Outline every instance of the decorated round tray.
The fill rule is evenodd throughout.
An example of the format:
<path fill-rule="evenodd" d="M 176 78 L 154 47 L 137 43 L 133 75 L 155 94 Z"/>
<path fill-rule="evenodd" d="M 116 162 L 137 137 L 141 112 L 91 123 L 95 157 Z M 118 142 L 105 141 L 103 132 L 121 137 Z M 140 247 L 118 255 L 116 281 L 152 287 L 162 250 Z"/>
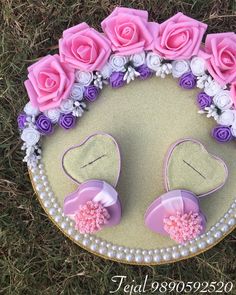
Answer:
<path fill-rule="evenodd" d="M 118 7 L 102 22 L 100 33 L 83 22 L 64 31 L 60 40 L 58 54 L 42 57 L 28 68 L 28 79 L 24 82 L 30 100 L 17 118 L 25 155 L 23 160 L 27 163 L 32 184 L 41 205 L 52 222 L 72 241 L 95 255 L 125 263 L 150 265 L 174 262 L 196 255 L 214 246 L 236 227 L 236 165 L 234 159 L 236 144 L 236 39 L 234 32 L 206 34 L 207 25 L 185 15 L 180 12 L 162 23 L 148 21 L 148 11 Z"/>

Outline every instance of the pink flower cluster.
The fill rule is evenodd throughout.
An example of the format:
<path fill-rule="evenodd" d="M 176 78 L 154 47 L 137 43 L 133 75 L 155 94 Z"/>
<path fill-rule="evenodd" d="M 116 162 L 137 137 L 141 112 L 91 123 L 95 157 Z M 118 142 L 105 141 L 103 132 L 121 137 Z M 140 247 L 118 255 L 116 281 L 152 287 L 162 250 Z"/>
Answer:
<path fill-rule="evenodd" d="M 91 200 L 86 203 L 85 204 L 80 206 L 74 217 L 74 218 L 76 225 L 76 229 L 80 231 L 80 233 L 84 234 L 87 233 L 93 233 L 101 229 L 101 227 L 107 223 L 110 217 L 108 211 L 102 204 L 95 202 Z"/>
<path fill-rule="evenodd" d="M 79 24 L 64 31 L 62 37 L 59 41 L 59 55 L 49 56 L 43 58 L 32 66 L 28 68 L 29 73 L 28 79 L 25 83 L 26 88 L 33 106 L 37 107 L 42 111 L 56 107 L 60 104 L 61 100 L 67 97 L 71 89 L 74 79 L 74 70 L 78 69 L 86 71 L 97 71 L 103 68 L 112 52 L 123 55 L 129 55 L 143 51 L 151 50 L 156 53 L 162 58 L 171 60 L 188 59 L 199 54 L 206 59 L 208 70 L 215 80 L 222 84 L 232 83 L 233 87 L 231 92 L 236 103 L 235 89 L 236 77 L 236 35 L 232 33 L 212 34 L 207 36 L 205 46 L 200 50 L 202 39 L 208 25 L 186 16 L 182 13 L 178 13 L 174 16 L 160 24 L 148 21 L 148 15 L 147 11 L 118 7 L 101 23 L 103 34 L 90 27 L 85 23 Z"/>
<path fill-rule="evenodd" d="M 197 213 L 192 213 L 192 212 L 181 214 L 180 212 L 176 212 L 176 215 L 172 215 L 168 217 L 164 218 L 164 227 L 165 231 L 169 234 L 172 239 L 179 243 L 184 243 L 197 237 L 201 233 L 203 228 L 202 224 L 202 220 L 201 216 Z"/>

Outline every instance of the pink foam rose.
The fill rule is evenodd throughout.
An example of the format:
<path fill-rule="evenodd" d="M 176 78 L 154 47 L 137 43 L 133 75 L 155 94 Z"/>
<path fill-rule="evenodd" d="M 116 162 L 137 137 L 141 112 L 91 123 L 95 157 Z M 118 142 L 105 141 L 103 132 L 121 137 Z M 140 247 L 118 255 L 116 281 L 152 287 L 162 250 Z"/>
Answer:
<path fill-rule="evenodd" d="M 59 49 L 61 61 L 70 64 L 70 66 L 74 68 L 79 69 L 86 71 L 90 71 L 101 70 L 105 64 L 109 57 L 111 52 L 109 40 L 102 34 L 98 32 L 94 29 L 90 27 L 85 23 L 81 23 L 64 31 L 63 36 L 59 41 Z"/>
<path fill-rule="evenodd" d="M 28 67 L 28 79 L 24 83 L 29 96 L 31 102 L 33 106 L 39 108 L 40 111 L 44 111 L 53 108 L 58 107 L 63 99 L 68 98 L 72 86 L 74 81 L 74 70 L 67 65 L 60 62 L 60 58 L 57 54 L 55 55 L 48 55 L 39 60 L 39 61 Z"/>
<path fill-rule="evenodd" d="M 163 58 L 173 60 L 188 59 L 197 54 L 199 50 L 202 40 L 202 38 L 207 28 L 207 25 L 203 23 L 191 18 L 186 16 L 182 13 L 178 13 L 159 25 L 159 30 L 155 32 L 154 37 L 154 46 L 153 50 Z"/>
<path fill-rule="evenodd" d="M 123 55 L 128 55 L 151 49 L 153 41 L 152 31 L 157 30 L 158 24 L 148 22 L 148 15 L 147 11 L 132 9 L 127 8 L 117 7 L 106 19 L 102 21 L 101 26 L 106 35 L 112 43 L 112 50 Z"/>
<path fill-rule="evenodd" d="M 235 109 L 236 107 L 236 81 L 235 81 L 231 83 L 230 90 L 231 97 L 234 103 Z"/>
<path fill-rule="evenodd" d="M 202 51 L 198 54 L 202 57 L 207 61 L 207 68 L 209 72 L 216 81 L 222 86 L 226 84 L 230 83 L 236 79 L 236 34 L 232 32 L 227 33 L 209 34 L 206 38 L 204 51 Z"/>

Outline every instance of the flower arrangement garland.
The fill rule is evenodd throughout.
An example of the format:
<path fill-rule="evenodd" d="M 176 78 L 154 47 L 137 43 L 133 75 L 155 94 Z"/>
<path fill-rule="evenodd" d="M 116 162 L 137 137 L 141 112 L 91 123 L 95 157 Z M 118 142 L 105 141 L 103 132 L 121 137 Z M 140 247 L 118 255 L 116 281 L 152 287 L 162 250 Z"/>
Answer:
<path fill-rule="evenodd" d="M 28 79 L 24 82 L 30 100 L 19 115 L 17 120 L 23 142 L 22 148 L 26 154 L 23 161 L 27 162 L 29 167 L 35 167 L 41 157 L 40 140 L 41 136 L 52 134 L 56 125 L 66 130 L 74 127 L 76 122 L 84 113 L 87 109 L 87 104 L 95 101 L 104 85 L 108 84 L 113 88 L 121 87 L 137 78 L 144 80 L 154 75 L 163 78 L 170 74 L 179 81 L 179 86 L 185 89 L 192 89 L 196 87 L 201 89 L 197 96 L 196 101 L 199 108 L 199 113 L 215 119 L 218 125 L 212 130 L 212 136 L 219 142 L 227 142 L 236 137 L 236 37 L 235 33 L 210 34 L 206 36 L 205 45 L 201 45 L 203 36 L 207 28 L 205 24 L 179 13 L 160 24 L 148 21 L 148 12 L 144 11 L 118 7 L 101 24 L 103 34 L 83 23 L 75 26 L 64 31 L 62 37 L 59 41 L 59 54 L 51 55 L 42 58 L 28 68 Z"/>

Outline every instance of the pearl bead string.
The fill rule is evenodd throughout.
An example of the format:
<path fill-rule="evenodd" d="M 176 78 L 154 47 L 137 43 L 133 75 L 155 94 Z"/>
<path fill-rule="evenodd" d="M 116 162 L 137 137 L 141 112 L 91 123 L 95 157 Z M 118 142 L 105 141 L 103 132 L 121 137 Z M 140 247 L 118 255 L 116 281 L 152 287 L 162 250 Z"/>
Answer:
<path fill-rule="evenodd" d="M 36 191 L 45 209 L 49 215 L 57 225 L 60 228 L 71 238 L 93 252 L 104 256 L 113 259 L 134 263 L 150 264 L 155 263 L 162 263 L 187 257 L 205 249 L 216 243 L 229 231 L 233 229 L 236 224 L 236 198 L 229 209 L 220 220 L 205 233 L 193 240 L 183 245 L 179 245 L 165 248 L 148 250 L 124 247 L 122 246 L 116 245 L 96 237 L 95 235 L 85 234 L 80 234 L 75 228 L 75 224 L 70 218 L 65 216 L 50 186 L 42 163 L 39 163 L 37 167 L 31 169 L 34 184 L 35 184 Z"/>

